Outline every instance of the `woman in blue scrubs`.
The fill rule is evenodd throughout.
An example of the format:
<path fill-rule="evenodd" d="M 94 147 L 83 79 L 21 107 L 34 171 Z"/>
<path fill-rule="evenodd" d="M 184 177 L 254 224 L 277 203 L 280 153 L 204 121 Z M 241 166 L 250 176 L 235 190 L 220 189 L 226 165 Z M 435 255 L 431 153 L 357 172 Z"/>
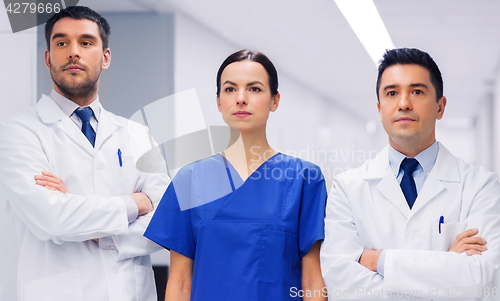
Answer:
<path fill-rule="evenodd" d="M 268 143 L 266 136 L 266 125 L 270 112 L 276 111 L 280 100 L 277 71 L 270 60 L 263 54 L 255 51 L 241 50 L 229 56 L 222 64 L 217 75 L 217 106 L 224 120 L 230 127 L 231 134 L 229 146 L 222 153 L 193 163 L 182 168 L 167 189 L 145 234 L 150 239 L 170 250 L 170 273 L 166 291 L 166 301 L 195 300 L 302 300 L 326 300 L 319 258 L 320 243 L 324 238 L 324 217 L 326 198 L 326 185 L 320 168 L 312 163 L 277 152 Z"/>

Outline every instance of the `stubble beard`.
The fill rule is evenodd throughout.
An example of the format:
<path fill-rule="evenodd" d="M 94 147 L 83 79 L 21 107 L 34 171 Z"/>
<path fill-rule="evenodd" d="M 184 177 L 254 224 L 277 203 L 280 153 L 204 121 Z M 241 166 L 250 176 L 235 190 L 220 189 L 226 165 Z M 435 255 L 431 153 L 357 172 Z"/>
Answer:
<path fill-rule="evenodd" d="M 71 100 L 82 99 L 86 99 L 91 97 L 97 92 L 98 88 L 98 83 L 100 76 L 100 69 L 94 79 L 91 74 L 87 73 L 89 75 L 83 82 L 79 83 L 73 84 L 69 82 L 62 76 L 57 76 L 63 73 L 65 68 L 69 65 L 75 63 L 71 62 L 57 70 L 55 69 L 51 63 L 50 74 L 52 79 L 54 83 L 59 89 L 65 97 Z M 87 67 L 85 71 L 89 71 Z"/>

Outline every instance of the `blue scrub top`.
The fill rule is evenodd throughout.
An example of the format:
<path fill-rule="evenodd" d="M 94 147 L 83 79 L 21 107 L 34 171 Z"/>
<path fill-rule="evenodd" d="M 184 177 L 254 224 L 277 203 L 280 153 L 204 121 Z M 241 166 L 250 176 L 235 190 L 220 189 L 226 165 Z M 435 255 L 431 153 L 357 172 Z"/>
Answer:
<path fill-rule="evenodd" d="M 261 165 L 246 181 L 242 181 L 233 166 L 220 154 L 193 163 L 181 169 L 167 189 L 144 235 L 167 249 L 175 251 L 194 260 L 191 300 L 299 300 L 291 296 L 291 289 L 295 286 L 295 291 L 301 289 L 301 258 L 308 253 L 315 242 L 324 239 L 324 219 L 327 194 L 325 180 L 319 167 L 307 161 L 278 153 Z"/>

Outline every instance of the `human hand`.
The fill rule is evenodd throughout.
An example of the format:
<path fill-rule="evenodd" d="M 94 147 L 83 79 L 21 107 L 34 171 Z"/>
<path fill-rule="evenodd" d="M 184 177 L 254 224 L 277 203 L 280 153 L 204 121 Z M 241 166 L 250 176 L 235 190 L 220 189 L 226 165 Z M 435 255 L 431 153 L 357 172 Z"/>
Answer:
<path fill-rule="evenodd" d="M 141 192 L 139 193 L 134 193 L 129 195 L 134 201 L 136 204 L 138 208 L 138 216 L 144 215 L 150 212 L 154 209 L 152 201 L 151 201 L 147 195 L 147 194 Z"/>
<path fill-rule="evenodd" d="M 43 186 L 49 190 L 58 191 L 64 194 L 69 193 L 69 192 L 64 183 L 61 179 L 54 175 L 48 172 L 43 171 L 41 176 L 40 174 L 35 176 L 36 184 Z"/>
<path fill-rule="evenodd" d="M 382 252 L 382 250 L 366 249 L 365 249 L 362 254 L 359 260 L 359 262 L 361 265 L 374 272 L 377 272 L 377 266 L 380 255 Z"/>
<path fill-rule="evenodd" d="M 452 246 L 448 252 L 464 253 L 463 252 L 470 256 L 476 254 L 480 255 L 483 251 L 487 250 L 486 244 L 486 240 L 480 237 L 474 235 L 478 235 L 478 229 L 470 229 L 458 234 Z"/>

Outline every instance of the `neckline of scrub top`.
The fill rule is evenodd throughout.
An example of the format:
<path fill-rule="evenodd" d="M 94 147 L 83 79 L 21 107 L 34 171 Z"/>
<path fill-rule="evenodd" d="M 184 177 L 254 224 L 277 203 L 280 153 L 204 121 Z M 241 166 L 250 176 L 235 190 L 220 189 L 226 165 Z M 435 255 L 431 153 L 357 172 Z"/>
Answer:
<path fill-rule="evenodd" d="M 244 181 L 229 160 L 222 155 L 222 153 L 217 154 L 220 155 L 223 159 L 225 163 L 229 164 L 230 167 L 234 170 L 236 175 L 239 177 L 242 182 L 242 183 L 238 188 L 240 187 L 249 179 L 264 165 L 272 159 L 278 155 L 282 153 L 278 152 L 272 156 L 259 165 L 257 169 L 255 169 Z M 234 186 L 232 179 L 229 175 L 229 173 L 228 172 L 228 176 L 232 186 L 233 190 L 234 191 L 235 191 Z"/>

